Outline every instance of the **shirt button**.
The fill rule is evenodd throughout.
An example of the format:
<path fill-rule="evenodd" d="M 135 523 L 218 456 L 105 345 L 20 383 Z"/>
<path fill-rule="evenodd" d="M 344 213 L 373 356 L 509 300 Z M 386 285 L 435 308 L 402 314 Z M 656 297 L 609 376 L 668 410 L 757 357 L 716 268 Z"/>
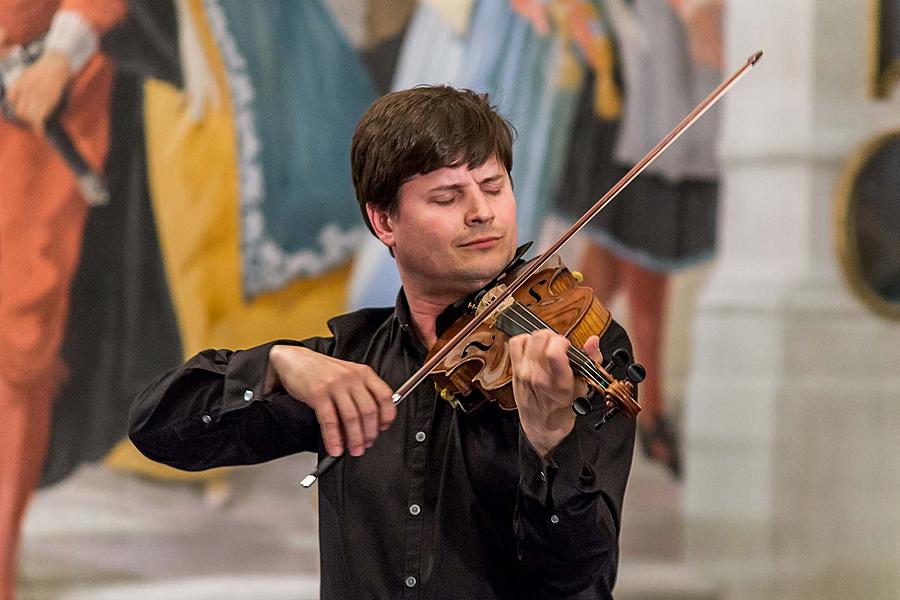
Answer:
<path fill-rule="evenodd" d="M 546 475 L 542 470 L 540 473 L 540 480 L 546 482 L 547 478 L 546 479 Z"/>
<path fill-rule="evenodd" d="M 416 441 L 421 443 L 422 442 L 426 439 L 426 433 L 423 431 L 418 431 L 415 435 L 415 439 Z"/>
<path fill-rule="evenodd" d="M 416 516 L 420 514 L 421 510 L 420 506 L 417 504 L 412 504 L 409 508 L 409 512 L 414 516 Z"/>
<path fill-rule="evenodd" d="M 254 395 L 253 391 L 247 389 L 244 393 L 243 397 L 244 401 L 248 401 L 247 402 L 251 401 Z"/>
<path fill-rule="evenodd" d="M 560 520 L 558 516 L 555 514 L 553 514 L 550 518 L 551 523 L 556 524 L 558 524 Z"/>
<path fill-rule="evenodd" d="M 205 414 L 201 416 L 201 421 L 206 424 L 210 424 L 212 421 L 211 415 Z"/>
<path fill-rule="evenodd" d="M 415 586 L 417 582 L 416 578 L 412 576 L 410 576 L 406 578 L 405 583 L 407 587 L 411 588 Z"/>

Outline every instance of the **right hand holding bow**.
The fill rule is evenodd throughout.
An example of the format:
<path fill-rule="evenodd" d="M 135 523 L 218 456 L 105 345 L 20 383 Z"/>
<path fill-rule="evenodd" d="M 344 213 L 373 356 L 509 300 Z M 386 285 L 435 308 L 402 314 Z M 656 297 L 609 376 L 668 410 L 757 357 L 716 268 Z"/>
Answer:
<path fill-rule="evenodd" d="M 371 446 L 378 434 L 389 426 L 396 416 L 396 407 L 392 400 L 392 390 L 369 366 L 341 360 L 298 346 L 276 345 L 270 349 L 267 376 L 267 389 L 280 385 L 288 394 L 312 408 L 317 417 L 326 451 L 333 456 L 340 456 L 346 446 L 352 456 L 361 456 Z"/>

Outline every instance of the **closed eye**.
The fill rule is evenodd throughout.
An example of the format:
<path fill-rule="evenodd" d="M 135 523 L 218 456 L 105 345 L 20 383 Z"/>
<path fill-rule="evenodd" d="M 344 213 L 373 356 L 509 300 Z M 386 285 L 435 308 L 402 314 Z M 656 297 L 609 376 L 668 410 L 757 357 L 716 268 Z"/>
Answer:
<path fill-rule="evenodd" d="M 453 203 L 457 199 L 457 194 L 450 195 L 445 195 L 431 198 L 430 201 L 435 204 L 442 205 L 448 205 Z"/>

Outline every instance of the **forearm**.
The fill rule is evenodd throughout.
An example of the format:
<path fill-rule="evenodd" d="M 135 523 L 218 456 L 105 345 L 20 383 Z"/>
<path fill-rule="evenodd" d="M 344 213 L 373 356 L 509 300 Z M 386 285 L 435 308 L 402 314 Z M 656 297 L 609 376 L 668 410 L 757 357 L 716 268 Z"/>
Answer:
<path fill-rule="evenodd" d="M 207 350 L 154 381 L 137 398 L 131 412 L 129 436 L 138 448 L 151 459 L 185 470 L 199 470 L 217 466 L 258 463 L 301 450 L 318 450 L 318 428 L 312 411 L 283 392 L 263 393 L 264 377 L 269 344 L 246 351 Z"/>

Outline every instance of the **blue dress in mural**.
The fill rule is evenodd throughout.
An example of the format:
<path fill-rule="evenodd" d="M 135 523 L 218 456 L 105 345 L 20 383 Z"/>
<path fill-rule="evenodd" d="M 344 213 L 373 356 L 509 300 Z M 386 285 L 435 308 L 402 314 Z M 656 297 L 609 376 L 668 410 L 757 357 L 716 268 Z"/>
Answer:
<path fill-rule="evenodd" d="M 376 95 L 365 66 L 354 48 L 347 42 L 328 9 L 318 0 L 251 2 L 243 0 L 206 0 L 205 7 L 228 74 L 239 156 L 242 273 L 245 298 L 278 289 L 297 277 L 315 276 L 348 261 L 367 232 L 360 217 L 350 176 L 349 152 L 354 126 Z"/>

